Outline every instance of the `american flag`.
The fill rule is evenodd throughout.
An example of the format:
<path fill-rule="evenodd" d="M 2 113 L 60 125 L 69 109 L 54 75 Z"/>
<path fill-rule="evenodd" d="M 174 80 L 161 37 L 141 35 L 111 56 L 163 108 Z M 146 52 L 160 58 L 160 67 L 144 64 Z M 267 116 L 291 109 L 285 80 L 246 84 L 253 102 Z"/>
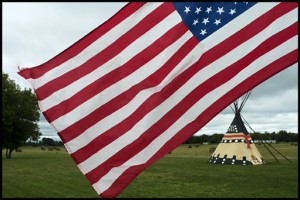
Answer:
<path fill-rule="evenodd" d="M 149 166 L 167 154 L 193 135 L 234 100 L 267 79 L 298 61 L 298 2 L 278 2 L 259 3 L 249 2 L 202 2 L 198 3 L 144 2 L 133 2 L 128 4 L 107 21 L 92 31 L 67 49 L 45 63 L 35 67 L 22 69 L 19 74 L 29 81 L 34 89 L 43 115 L 58 133 L 68 151 L 80 169 L 101 197 L 117 197 L 128 185 L 132 180 Z"/>

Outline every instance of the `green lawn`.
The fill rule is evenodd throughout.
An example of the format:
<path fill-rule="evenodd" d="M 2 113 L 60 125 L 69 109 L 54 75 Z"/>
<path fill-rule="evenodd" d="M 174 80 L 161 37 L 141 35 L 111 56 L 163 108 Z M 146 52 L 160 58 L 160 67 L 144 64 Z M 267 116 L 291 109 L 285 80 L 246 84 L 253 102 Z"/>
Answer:
<path fill-rule="evenodd" d="M 182 145 L 166 156 L 152 165 L 139 175 L 118 197 L 123 198 L 130 198 L 134 197 L 147 198 L 158 198 L 171 197 L 178 198 L 182 197 L 209 198 L 298 198 L 298 146 L 291 145 L 290 142 L 272 145 L 280 152 L 292 161 L 291 163 L 275 152 L 275 156 L 279 159 L 279 163 L 275 160 L 263 145 L 257 145 L 257 147 L 267 163 L 263 165 L 255 166 L 227 165 L 218 165 L 209 163 L 208 160 L 211 155 L 209 148 L 218 146 L 216 145 L 202 145 L 190 148 L 186 145 Z M 65 150 L 57 151 L 42 150 L 38 147 L 22 147 L 23 152 L 19 153 L 13 152 L 11 159 L 6 159 L 3 150 L 2 155 L 2 197 L 7 198 L 96 198 L 99 197 L 83 174 L 79 170 L 75 163 Z"/>

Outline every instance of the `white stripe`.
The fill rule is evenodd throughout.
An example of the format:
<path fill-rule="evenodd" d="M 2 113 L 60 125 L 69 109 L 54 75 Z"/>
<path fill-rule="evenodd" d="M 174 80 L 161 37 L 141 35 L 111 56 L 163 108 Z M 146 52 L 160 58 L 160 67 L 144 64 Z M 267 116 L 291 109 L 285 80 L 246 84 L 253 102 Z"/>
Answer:
<path fill-rule="evenodd" d="M 75 81 L 69 85 L 55 92 L 47 98 L 39 102 L 42 107 L 46 110 L 72 97 L 76 93 L 84 89 L 84 88 L 110 72 L 120 67 L 134 57 L 143 50 L 152 44 L 166 32 L 177 24 L 181 21 L 179 17 L 176 17 L 178 13 L 174 12 L 167 17 L 158 24 L 152 28 L 146 33 L 132 43 L 120 53 L 116 55 L 109 61 L 105 63 L 101 66 L 98 66 L 95 70 Z"/>
<path fill-rule="evenodd" d="M 195 88 L 206 80 L 227 67 L 228 66 L 236 62 L 256 48 L 257 45 L 268 39 L 270 35 L 272 35 L 285 28 L 288 25 L 283 24 L 281 20 L 278 20 L 264 30 L 238 47 L 212 63 L 197 73 L 184 85 L 179 89 L 170 97 L 161 104 L 146 115 L 129 131 L 96 153 L 80 164 L 80 166 L 86 173 L 90 171 L 108 159 L 120 150 L 140 136 L 143 132 L 149 128 L 178 103 Z M 274 25 L 278 24 L 277 25 L 276 29 L 274 29 Z M 293 22 L 289 22 L 288 24 Z"/>
<path fill-rule="evenodd" d="M 36 79 L 27 79 L 35 89 L 39 88 L 48 82 L 70 71 L 84 63 L 91 58 L 110 45 L 122 35 L 132 28 L 138 23 L 146 16 L 162 4 L 163 3 L 149 3 L 142 6 L 138 11 L 134 13 L 119 24 L 117 25 L 86 48 L 80 53 L 71 59 L 62 64 L 46 73 L 42 76 Z"/>
<path fill-rule="evenodd" d="M 68 113 L 58 118 L 52 122 L 59 131 L 61 131 L 91 113 L 102 105 L 114 98 L 136 84 L 138 80 L 142 80 L 143 77 L 136 76 L 138 74 L 134 73 L 127 77 L 119 81 L 117 85 L 113 85 L 89 99 Z M 160 34 L 164 34 L 162 27 L 163 26 L 167 28 L 171 28 L 174 24 L 170 20 L 166 19 L 166 21 L 162 23 L 152 31 L 148 34 L 147 32 L 147 36 L 153 36 L 153 38 L 148 40 L 146 36 L 139 39 L 139 43 L 140 47 L 135 46 L 135 50 L 140 50 L 141 47 L 145 47 L 145 40 L 152 43 L 152 39 L 157 39 L 156 38 L 154 33 Z M 118 56 L 114 57 L 122 63 L 114 63 L 113 65 L 118 67 L 123 63 L 122 59 L 126 59 L 124 62 L 127 62 L 127 59 L 129 57 L 135 53 L 130 47 L 123 52 Z M 82 78 L 75 87 L 72 85 L 72 90 L 69 94 L 75 93 L 74 89 L 81 89 L 80 86 L 86 86 L 85 83 L 89 80 L 83 81 L 82 82 Z M 157 63 L 154 68 L 148 68 L 150 74 L 152 70 L 158 68 Z M 107 65 L 109 70 L 113 68 L 109 62 Z M 136 77 L 129 81 L 128 79 L 134 74 Z M 54 98 L 47 104 L 53 105 L 55 103 L 53 102 Z M 102 71 L 102 66 L 96 70 L 97 71 Z M 174 19 L 174 14 L 170 15 L 169 17 Z M 95 71 L 90 75 L 98 75 Z M 100 102 L 96 104 L 95 102 Z M 157 36 L 158 39 L 160 36 Z M 59 95 L 57 98 L 60 98 Z M 164 23 L 168 21 L 168 23 Z M 173 21 L 176 22 L 176 20 Z M 126 84 L 123 83 L 126 82 Z"/>
<path fill-rule="evenodd" d="M 75 152 L 86 145 L 90 142 L 95 138 L 111 128 L 125 119 L 137 109 L 148 97 L 157 92 L 158 92 L 174 79 L 177 76 L 183 71 L 193 64 L 198 60 L 201 55 L 201 50 L 202 46 L 198 45 L 171 71 L 161 83 L 151 88 L 145 89 L 140 92 L 127 104 L 115 112 L 101 120 L 82 133 L 82 134 L 70 141 L 65 144 L 67 146 L 71 153 Z M 181 43 L 183 38 L 187 38 L 188 39 L 192 37 L 192 34 L 188 31 L 183 37 L 180 41 L 177 41 L 173 48 L 171 52 L 165 53 L 163 51 L 164 57 L 162 62 L 166 62 L 172 56 L 182 43 Z M 155 68 L 153 67 L 157 66 L 152 64 L 150 68 Z M 150 63 L 156 63 L 156 60 Z"/>
<path fill-rule="evenodd" d="M 204 111 L 216 101 L 228 92 L 233 88 L 253 74 L 266 66 L 271 63 L 278 58 L 298 48 L 298 37 L 296 36 L 291 39 L 269 52 L 253 62 L 246 68 L 239 73 L 233 78 L 224 84 L 212 91 L 206 95 L 195 104 L 180 118 L 162 134 L 154 140 L 145 148 L 121 166 L 113 168 L 104 176 L 96 183 L 92 186 L 98 191 L 106 191 L 115 181 L 125 171 L 130 167 L 146 163 L 157 151 L 179 131 L 186 125 L 194 120 Z"/>
<path fill-rule="evenodd" d="M 222 27 L 202 41 L 208 49 L 212 48 L 212 46 L 215 46 L 215 43 L 219 43 L 223 41 L 225 39 L 223 38 L 228 38 L 232 35 L 245 27 L 245 26 L 254 21 L 262 15 L 280 3 L 269 2 L 267 3 L 258 3 L 253 6 L 249 9 L 247 10 L 236 18 L 231 21 Z"/>

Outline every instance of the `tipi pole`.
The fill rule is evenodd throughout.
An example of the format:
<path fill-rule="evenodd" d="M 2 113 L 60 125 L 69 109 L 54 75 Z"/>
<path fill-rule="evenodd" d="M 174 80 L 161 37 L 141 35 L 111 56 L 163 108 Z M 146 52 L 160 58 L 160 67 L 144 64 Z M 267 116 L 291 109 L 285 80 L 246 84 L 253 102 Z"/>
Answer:
<path fill-rule="evenodd" d="M 240 105 L 239 110 L 240 113 L 243 108 L 250 95 L 252 90 L 250 90 L 250 91 L 246 93 L 243 97 L 242 102 Z"/>
<path fill-rule="evenodd" d="M 287 160 L 290 162 L 293 162 L 290 160 L 282 154 L 270 144 L 268 145 L 270 146 L 277 152 Z"/>
<path fill-rule="evenodd" d="M 260 140 L 261 142 L 269 152 L 274 158 L 278 163 L 279 161 L 270 150 L 265 144 L 266 143 L 262 142 L 262 140 Z"/>
<path fill-rule="evenodd" d="M 240 113 L 251 93 L 252 90 L 250 90 L 250 91 L 246 93 L 243 97 L 242 102 L 239 108 L 238 107 L 237 103 L 235 101 L 234 103 L 236 112 L 239 112 Z M 261 142 L 269 152 L 274 158 L 278 163 L 278 159 L 275 156 L 265 144 L 265 143 L 261 141 L 263 140 L 260 140 Z M 287 158 L 276 149 L 270 144 L 269 144 L 273 149 L 287 160 L 290 162 L 292 161 Z M 251 127 L 249 124 L 242 115 L 240 115 L 244 121 L 244 122 L 253 132 L 254 134 L 255 132 Z M 232 106 L 231 109 L 233 110 Z"/>
<path fill-rule="evenodd" d="M 261 139 L 260 141 L 265 147 L 274 158 L 277 162 L 279 162 L 277 158 L 275 156 L 265 144 L 264 141 L 263 143 Z M 253 132 L 254 134 L 255 132 L 249 124 L 244 118 L 245 117 L 241 116 L 243 118 L 244 122 Z"/>

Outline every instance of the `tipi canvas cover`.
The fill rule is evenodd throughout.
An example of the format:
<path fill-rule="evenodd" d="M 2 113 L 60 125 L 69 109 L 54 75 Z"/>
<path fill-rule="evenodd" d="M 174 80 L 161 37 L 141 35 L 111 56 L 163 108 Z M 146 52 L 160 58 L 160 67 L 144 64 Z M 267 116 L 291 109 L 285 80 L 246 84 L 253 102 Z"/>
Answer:
<path fill-rule="evenodd" d="M 254 143 L 243 122 L 240 113 L 242 107 L 244 103 L 239 108 L 237 101 L 234 103 L 235 107 L 235 117 L 233 121 L 229 127 L 228 130 L 215 150 L 209 160 L 212 163 L 229 164 L 256 165 L 263 164 L 263 160 L 261 155 Z"/>

